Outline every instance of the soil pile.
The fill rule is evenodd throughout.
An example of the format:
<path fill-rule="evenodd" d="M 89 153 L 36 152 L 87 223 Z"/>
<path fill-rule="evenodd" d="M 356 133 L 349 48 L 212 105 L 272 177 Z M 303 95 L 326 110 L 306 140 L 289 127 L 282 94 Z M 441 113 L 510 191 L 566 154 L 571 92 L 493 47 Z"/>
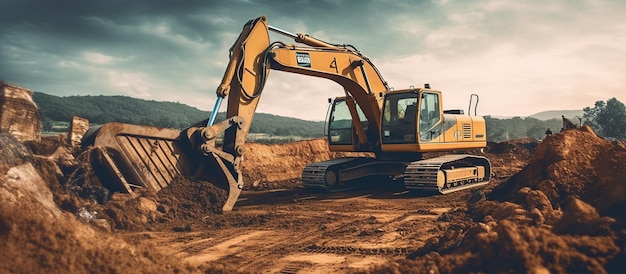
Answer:
<path fill-rule="evenodd" d="M 210 216 L 222 213 L 221 209 L 227 196 L 226 191 L 206 182 L 181 177 L 176 179 L 156 194 L 146 191 L 135 191 L 132 195 L 117 193 L 112 194 L 104 203 L 95 202 L 81 191 L 67 193 L 61 202 L 67 210 L 76 213 L 83 211 L 91 212 L 98 223 L 94 224 L 107 231 L 156 231 L 160 230 L 191 231 L 191 224 L 200 222 Z"/>
<path fill-rule="evenodd" d="M 226 193 L 208 183 L 179 178 L 156 194 L 138 191 L 131 195 L 104 192 L 94 179 L 92 186 L 66 183 L 69 176 L 81 166 L 79 153 L 69 147 L 65 136 L 50 137 L 22 144 L 7 134 L 0 134 L 0 152 L 4 157 L 0 162 L 0 255 L 0 272 L 69 272 L 80 273 L 97 271 L 114 272 L 199 272 L 197 268 L 187 266 L 174 256 L 163 256 L 151 246 L 130 244 L 120 239 L 114 232 L 153 237 L 143 243 L 158 240 L 150 231 L 172 234 L 184 243 L 188 237 L 199 237 L 198 241 L 231 233 L 238 234 L 243 227 L 261 227 L 275 230 L 298 231 L 299 235 L 314 238 L 319 229 L 334 237 L 357 232 L 362 238 L 388 235 L 401 235 L 405 232 L 379 228 L 386 218 L 418 223 L 421 219 L 409 220 L 410 215 L 389 216 L 378 220 L 367 215 L 359 216 L 359 206 L 348 193 L 344 197 L 348 205 L 331 211 L 334 197 L 319 208 L 320 216 L 312 217 L 298 212 L 299 206 L 317 203 L 315 195 L 299 196 L 300 173 L 308 163 L 346 156 L 367 155 L 328 152 L 326 140 L 310 140 L 281 145 L 247 144 L 243 162 L 244 190 L 257 203 L 256 212 L 235 212 L 219 214 Z M 413 199 L 432 199 L 440 207 L 454 207 L 436 219 L 441 224 L 428 236 L 420 235 L 419 246 L 404 250 L 411 253 L 407 258 L 369 270 L 369 272 L 461 273 L 470 272 L 589 272 L 598 273 L 619 271 L 626 258 L 626 213 L 619 209 L 625 206 L 625 177 L 626 145 L 622 142 L 610 142 L 597 136 L 587 127 L 554 134 L 540 143 L 531 139 L 489 144 L 484 153 L 493 164 L 493 183 L 476 191 L 452 194 L 443 198 L 417 196 Z M 402 199 L 393 194 L 375 212 L 393 211 L 392 199 Z M 201 271 L 229 272 L 206 263 Z M 342 225 L 326 225 L 329 219 L 346 219 Z M 243 259 L 232 255 L 224 260 L 236 265 Z M 277 245 L 274 254 L 293 254 Z M 277 188 L 292 188 L 287 192 L 259 191 Z M 283 209 L 275 210 L 274 203 L 283 203 Z M 259 228 L 251 234 L 268 232 Z M 311 246 L 314 251 L 323 247 Z"/>
<path fill-rule="evenodd" d="M 469 200 L 466 215 L 471 221 L 461 221 L 450 226 L 442 236 L 429 239 L 426 244 L 406 259 L 387 266 L 374 268 L 370 272 L 458 273 L 477 272 L 594 273 L 621 272 L 626 255 L 626 218 L 619 208 L 624 206 L 625 198 L 624 191 L 626 174 L 623 169 L 626 158 L 626 148 L 623 142 L 610 142 L 595 135 L 590 128 L 584 127 L 563 132 L 549 137 L 539 144 L 526 167 L 517 174 L 488 193 L 478 189 Z"/>
<path fill-rule="evenodd" d="M 245 187 L 253 190 L 272 189 L 284 187 L 293 187 L 298 184 L 303 169 L 308 163 L 323 161 L 339 157 L 358 156 L 369 155 L 365 153 L 356 153 L 332 152 L 328 150 L 328 142 L 324 139 L 316 139 L 283 144 L 268 145 L 253 143 L 247 143 L 245 149 L 242 169 Z"/>
<path fill-rule="evenodd" d="M 29 150 L 10 135 L 0 132 L 0 146 L 3 156 L 0 160 L 0 255 L 0 272 L 5 273 L 87 273 L 95 271 L 109 273 L 168 272 L 188 273 L 195 271 L 174 258 L 163 256 L 149 247 L 132 245 L 110 234 L 101 232 L 93 227 L 80 222 L 74 215 L 61 210 L 54 201 L 54 196 L 47 184 L 56 183 L 57 179 L 55 173 L 48 172 L 51 165 L 41 164 L 48 160 L 30 154 Z"/>
<path fill-rule="evenodd" d="M 508 182 L 495 189 L 490 196 L 496 200 L 515 200 L 516 193 L 523 187 L 529 187 L 543 191 L 555 206 L 564 206 L 570 196 L 575 196 L 597 208 L 603 214 L 614 215 L 624 217 L 626 213 L 619 209 L 626 205 L 626 169 L 624 169 L 626 160 L 626 145 L 619 141 L 612 142 L 597 136 L 590 128 L 586 126 L 578 129 L 569 130 L 562 134 L 557 134 L 547 137 L 537 149 L 526 168 L 515 176 Z"/>
<path fill-rule="evenodd" d="M 526 139 L 512 140 L 505 142 L 489 142 L 487 146 L 484 150 L 485 155 L 490 161 L 492 165 L 493 178 L 506 178 L 515 174 L 527 165 L 533 154 L 538 147 L 539 143 L 536 139 L 528 138 Z M 474 154 L 480 155 L 480 152 L 471 152 Z"/>
<path fill-rule="evenodd" d="M 246 223 L 248 219 L 227 218 L 219 215 L 226 193 L 209 183 L 195 181 L 185 178 L 178 178 L 157 194 L 137 191 L 132 195 L 106 192 L 96 177 L 91 174 L 83 157 L 89 154 L 89 149 L 81 152 L 75 151 L 69 146 L 65 135 L 51 136 L 38 140 L 21 143 L 8 134 L 1 134 L 0 139 L 0 151 L 5 156 L 0 163 L 0 173 L 5 174 L 0 180 L 0 226 L 1 250 L 6 253 L 1 262 L 3 272 L 37 272 L 41 271 L 83 273 L 95 270 L 110 272 L 198 272 L 198 269 L 187 266 L 174 257 L 162 255 L 149 246 L 130 244 L 110 233 L 120 231 L 169 231 L 186 232 L 194 230 L 196 226 L 206 227 L 239 226 L 238 221 Z M 328 152 L 325 140 L 315 140 L 283 145 L 271 145 L 249 144 L 244 167 L 245 183 L 256 182 L 250 189 L 264 189 L 282 187 L 294 187 L 302 169 L 307 163 L 326 160 L 349 154 Z M 67 181 L 78 170 L 89 178 L 80 183 Z M 204 265 L 202 271 L 225 272 L 220 266 Z M 262 215 L 258 222 L 264 222 Z"/>

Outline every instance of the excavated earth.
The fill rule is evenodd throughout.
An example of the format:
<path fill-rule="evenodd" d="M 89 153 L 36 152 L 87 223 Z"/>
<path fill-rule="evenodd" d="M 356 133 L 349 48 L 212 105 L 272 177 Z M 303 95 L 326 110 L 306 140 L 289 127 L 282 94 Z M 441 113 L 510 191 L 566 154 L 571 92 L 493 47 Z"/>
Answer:
<path fill-rule="evenodd" d="M 247 144 L 243 169 L 245 186 L 233 212 L 220 213 L 220 203 L 226 194 L 209 183 L 179 178 L 157 194 L 147 193 L 124 194 L 107 192 L 86 166 L 85 151 L 71 149 L 63 135 L 21 143 L 5 132 L 0 134 L 0 247 L 0 273 L 294 273 L 498 273 L 607 273 L 622 272 L 626 254 L 626 170 L 626 143 L 618 141 L 611 142 L 596 136 L 587 126 L 555 134 L 540 142 L 530 139 L 488 144 L 483 153 L 493 164 L 491 183 L 484 187 L 442 195 L 405 191 L 398 181 L 368 181 L 349 191 L 329 193 L 304 189 L 299 179 L 301 170 L 307 163 L 352 155 L 328 152 L 325 140 L 311 140 L 279 145 Z"/>

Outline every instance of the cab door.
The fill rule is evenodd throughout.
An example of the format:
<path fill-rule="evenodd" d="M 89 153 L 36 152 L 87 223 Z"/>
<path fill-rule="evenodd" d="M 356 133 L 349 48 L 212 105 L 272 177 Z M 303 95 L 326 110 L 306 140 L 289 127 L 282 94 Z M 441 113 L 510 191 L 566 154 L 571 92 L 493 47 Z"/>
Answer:
<path fill-rule="evenodd" d="M 443 117 L 441 107 L 441 93 L 424 91 L 421 95 L 419 114 L 419 122 L 418 126 L 420 142 L 443 142 L 443 127 L 442 129 L 443 121 Z"/>
<path fill-rule="evenodd" d="M 369 122 L 360 107 L 352 101 L 352 108 L 349 101 L 353 98 L 337 97 L 332 104 L 327 120 L 327 130 L 329 147 L 331 151 L 368 151 L 368 146 L 362 147 L 359 146 L 359 136 L 358 131 L 362 129 L 363 135 L 368 134 L 367 140 L 377 140 L 378 131 L 370 127 Z M 355 128 L 355 124 L 359 129 Z M 356 123 L 354 117 L 356 117 Z"/>

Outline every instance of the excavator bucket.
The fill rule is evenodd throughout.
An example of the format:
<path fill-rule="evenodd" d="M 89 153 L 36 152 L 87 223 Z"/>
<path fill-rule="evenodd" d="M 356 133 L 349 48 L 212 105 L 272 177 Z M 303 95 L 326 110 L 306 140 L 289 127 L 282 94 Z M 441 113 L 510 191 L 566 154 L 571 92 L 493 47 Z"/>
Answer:
<path fill-rule="evenodd" d="M 83 147 L 92 146 L 96 157 L 89 157 L 93 160 L 94 171 L 104 186 L 113 191 L 131 193 L 141 188 L 155 193 L 166 187 L 180 176 L 191 177 L 204 183 L 210 183 L 226 192 L 228 198 L 223 202 L 222 211 L 231 211 L 241 191 L 240 184 L 241 176 L 219 157 L 212 153 L 202 153 L 193 147 L 186 131 L 148 126 L 143 126 L 113 122 L 89 130 L 82 140 Z"/>

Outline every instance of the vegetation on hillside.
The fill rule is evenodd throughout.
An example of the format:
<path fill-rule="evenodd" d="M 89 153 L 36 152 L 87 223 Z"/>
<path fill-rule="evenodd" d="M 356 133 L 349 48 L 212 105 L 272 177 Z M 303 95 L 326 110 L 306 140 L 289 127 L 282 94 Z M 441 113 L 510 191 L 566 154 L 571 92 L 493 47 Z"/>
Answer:
<path fill-rule="evenodd" d="M 559 132 L 562 127 L 562 119 L 552 119 L 545 121 L 533 118 L 527 117 L 526 118 L 516 117 L 509 119 L 501 119 L 493 118 L 490 116 L 485 116 L 487 131 L 487 140 L 493 142 L 501 142 L 509 140 L 529 138 L 540 139 L 544 139 L 546 130 L 549 129 L 555 133 Z"/>
<path fill-rule="evenodd" d="M 583 115 L 583 110 L 581 109 L 579 110 L 551 110 L 539 112 L 531 115 L 529 115 L 529 117 L 547 121 L 547 120 L 554 119 L 560 119 L 563 114 L 566 117 L 582 117 Z"/>
<path fill-rule="evenodd" d="M 35 92 L 33 98 L 40 109 L 45 131 L 49 131 L 61 124 L 67 124 L 74 115 L 89 119 L 91 123 L 100 124 L 113 121 L 143 125 L 151 125 L 159 127 L 184 128 L 210 117 L 210 112 L 201 110 L 176 102 L 163 102 L 144 100 L 123 96 L 77 96 L 61 97 Z M 251 133 L 265 134 L 259 139 L 266 139 L 270 142 L 282 142 L 282 140 L 297 140 L 301 138 L 317 138 L 323 136 L 324 128 L 324 122 L 315 122 L 269 114 L 257 113 L 251 126 Z M 530 117 L 516 117 L 508 119 L 501 119 L 485 116 L 487 128 L 487 141 L 498 142 L 516 139 L 530 138 L 541 139 L 545 137 L 545 133 L 548 128 L 554 133 L 559 132 L 563 125 L 562 119 L 541 120 Z M 605 102 L 599 100 L 593 108 L 589 107 L 584 109 L 584 124 L 590 125 L 601 136 L 626 139 L 626 106 L 613 97 Z M 225 118 L 225 113 L 218 113 L 217 122 Z M 577 119 L 570 117 L 577 126 L 581 122 Z M 282 136 L 290 138 L 272 138 L 272 136 Z"/>
<path fill-rule="evenodd" d="M 601 136 L 619 139 L 626 139 L 626 106 L 615 98 L 611 98 L 605 102 L 603 101 L 596 101 L 594 107 L 587 107 L 583 109 L 584 113 L 583 117 L 586 119 L 585 123 L 594 129 Z"/>
<path fill-rule="evenodd" d="M 79 116 L 88 119 L 90 123 L 101 124 L 113 121 L 134 124 L 173 128 L 184 128 L 210 117 L 210 111 L 204 111 L 176 102 L 162 102 L 138 99 L 125 96 L 76 96 L 60 97 L 38 92 L 33 93 L 33 99 L 40 109 L 44 127 L 44 131 L 50 131 L 59 121 L 66 122 L 71 121 L 72 116 Z M 299 136 L 309 138 L 319 137 L 323 136 L 324 122 L 305 121 L 300 119 L 284 117 L 269 114 L 257 113 L 251 127 L 251 133 L 266 133 L 271 135 L 288 136 Z M 225 113 L 218 113 L 216 120 L 221 122 L 225 117 Z"/>

